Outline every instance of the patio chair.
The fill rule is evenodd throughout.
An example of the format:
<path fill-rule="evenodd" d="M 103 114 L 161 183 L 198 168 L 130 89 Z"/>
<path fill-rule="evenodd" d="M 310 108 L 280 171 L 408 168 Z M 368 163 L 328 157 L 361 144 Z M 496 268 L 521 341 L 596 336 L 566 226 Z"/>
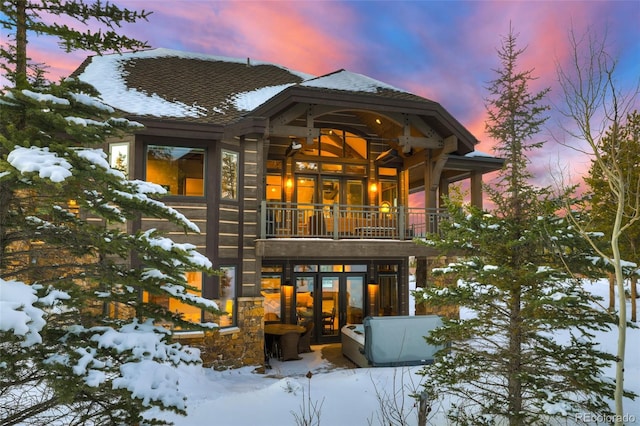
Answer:
<path fill-rule="evenodd" d="M 322 236 L 327 234 L 327 229 L 326 225 L 325 220 L 321 213 L 317 213 L 309 217 L 309 232 L 311 236 Z"/>
<path fill-rule="evenodd" d="M 323 334 L 333 334 L 334 330 L 334 324 L 336 312 L 336 310 L 335 306 L 334 306 L 330 314 L 328 313 L 323 313 L 322 323 L 323 327 Z"/>
<path fill-rule="evenodd" d="M 310 343 L 314 325 L 314 321 L 307 321 L 304 325 L 305 327 L 305 331 L 300 337 L 298 344 L 298 353 L 305 353 L 312 352 L 312 349 L 310 347 Z"/>
<path fill-rule="evenodd" d="M 294 360 L 298 360 L 302 359 L 298 353 L 298 343 L 301 335 L 297 332 L 288 332 L 279 337 L 280 356 L 282 361 Z"/>

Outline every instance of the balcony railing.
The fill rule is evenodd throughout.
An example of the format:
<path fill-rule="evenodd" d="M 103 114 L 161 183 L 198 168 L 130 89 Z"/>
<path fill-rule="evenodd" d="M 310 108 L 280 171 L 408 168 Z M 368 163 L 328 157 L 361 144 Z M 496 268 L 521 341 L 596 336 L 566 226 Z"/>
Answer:
<path fill-rule="evenodd" d="M 447 212 L 442 209 L 430 209 L 388 205 L 376 206 L 309 204 L 263 201 L 261 205 L 261 238 L 318 238 L 341 239 L 383 239 L 406 240 L 424 236 L 428 233 L 436 233 L 440 222 Z"/>

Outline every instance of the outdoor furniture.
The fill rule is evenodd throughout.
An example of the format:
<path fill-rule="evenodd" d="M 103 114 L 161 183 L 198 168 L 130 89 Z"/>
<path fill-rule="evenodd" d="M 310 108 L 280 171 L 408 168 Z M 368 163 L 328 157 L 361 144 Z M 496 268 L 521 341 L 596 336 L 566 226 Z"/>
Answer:
<path fill-rule="evenodd" d="M 282 360 L 299 359 L 297 349 L 297 345 L 301 334 L 305 332 L 305 327 L 294 324 L 286 324 L 279 323 L 275 324 L 266 324 L 264 328 L 265 338 L 265 366 L 270 369 L 269 358 L 276 357 Z M 288 334 L 294 334 L 295 336 L 284 336 Z"/>
<path fill-rule="evenodd" d="M 298 355 L 298 343 L 300 338 L 300 334 L 296 331 L 292 331 L 284 334 L 280 336 L 279 341 L 280 357 L 280 361 L 297 360 L 303 359 Z"/>
<path fill-rule="evenodd" d="M 310 235 L 315 236 L 327 235 L 327 229 L 326 224 L 324 218 L 320 212 L 309 217 L 309 231 Z"/>
<path fill-rule="evenodd" d="M 393 237 L 396 230 L 396 227 L 382 226 L 364 226 L 360 227 L 356 227 L 356 234 L 361 237 Z"/>
<path fill-rule="evenodd" d="M 313 332 L 314 322 L 312 321 L 308 321 L 304 324 L 305 328 L 305 331 L 300 337 L 298 344 L 298 353 L 305 353 L 312 352 L 310 345 L 312 333 Z"/>
<path fill-rule="evenodd" d="M 328 334 L 326 333 L 332 334 L 334 331 L 334 324 L 336 312 L 336 310 L 335 305 L 332 309 L 331 313 L 325 312 L 322 313 L 323 334 Z"/>

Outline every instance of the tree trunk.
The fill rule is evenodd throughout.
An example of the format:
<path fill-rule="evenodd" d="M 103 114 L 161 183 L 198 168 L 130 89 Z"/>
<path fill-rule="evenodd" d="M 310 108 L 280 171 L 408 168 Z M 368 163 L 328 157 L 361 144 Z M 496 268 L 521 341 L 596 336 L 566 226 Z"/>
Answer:
<path fill-rule="evenodd" d="M 624 204 L 624 199 L 621 199 L 618 205 L 618 209 L 614 223 L 611 241 L 611 245 L 615 275 L 616 286 L 618 293 L 618 331 L 619 335 L 618 338 L 616 366 L 616 386 L 614 394 L 616 419 L 615 426 L 623 426 L 624 411 L 623 410 L 625 350 L 626 342 L 626 324 L 627 320 L 626 311 L 626 298 L 624 286 L 624 279 L 619 241 Z"/>
<path fill-rule="evenodd" d="M 637 276 L 635 275 L 631 278 L 630 287 L 631 309 L 631 321 L 636 323 L 637 319 Z"/>
<path fill-rule="evenodd" d="M 522 344 L 521 309 L 521 298 L 520 289 L 515 289 L 511 298 L 509 334 L 509 348 L 508 381 L 509 401 L 508 399 L 509 413 L 509 426 L 523 426 L 522 417 L 522 391 L 521 370 Z"/>
<path fill-rule="evenodd" d="M 7 183 L 0 183 L 0 270 L 4 270 L 7 266 L 7 262 L 5 258 L 5 254 L 9 243 L 7 236 L 9 229 L 8 223 L 9 221 L 9 210 L 11 199 L 13 194 Z"/>
<path fill-rule="evenodd" d="M 18 0 L 16 4 L 16 59 L 15 82 L 16 88 L 21 89 L 28 87 L 27 80 L 27 17 L 26 12 L 27 0 Z"/>
<path fill-rule="evenodd" d="M 615 279 L 615 275 L 611 273 L 609 275 L 609 305 L 608 310 L 611 312 L 615 312 L 615 285 L 616 287 Z"/>
<path fill-rule="evenodd" d="M 424 393 L 420 395 L 418 410 L 418 426 L 427 426 L 427 417 L 429 412 L 431 411 L 430 406 L 430 402 L 427 397 L 428 396 Z"/>

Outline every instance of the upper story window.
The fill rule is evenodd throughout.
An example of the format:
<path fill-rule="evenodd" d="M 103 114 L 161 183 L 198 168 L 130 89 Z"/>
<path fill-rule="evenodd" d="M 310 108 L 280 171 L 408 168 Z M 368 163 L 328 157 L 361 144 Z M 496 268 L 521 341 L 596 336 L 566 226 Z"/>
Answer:
<path fill-rule="evenodd" d="M 367 140 L 353 133 L 347 131 L 335 129 L 321 129 L 319 137 L 314 139 L 312 145 L 303 143 L 302 153 L 305 155 L 351 159 L 363 160 L 367 159 Z"/>
<path fill-rule="evenodd" d="M 201 148 L 182 147 L 172 146 L 149 145 L 147 148 L 146 161 L 146 180 L 161 185 L 167 190 L 170 195 L 191 196 L 204 196 L 204 165 L 205 150 Z"/>
<path fill-rule="evenodd" d="M 239 153 L 222 149 L 221 154 L 221 198 L 229 200 L 238 200 L 238 187 Z"/>

